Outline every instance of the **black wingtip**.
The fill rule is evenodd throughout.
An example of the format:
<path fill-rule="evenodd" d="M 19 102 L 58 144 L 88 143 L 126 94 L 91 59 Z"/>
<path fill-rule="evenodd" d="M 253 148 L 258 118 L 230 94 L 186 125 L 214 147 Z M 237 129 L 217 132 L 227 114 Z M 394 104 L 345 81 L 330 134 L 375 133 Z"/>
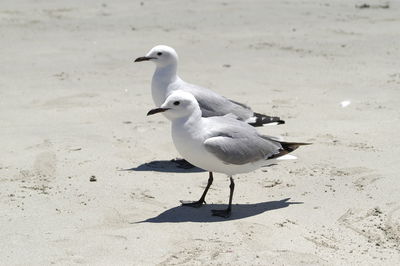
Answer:
<path fill-rule="evenodd" d="M 280 119 L 280 117 L 277 117 L 269 116 L 257 113 L 254 113 L 254 118 L 255 116 L 256 120 L 254 123 L 248 123 L 251 125 L 255 127 L 260 127 L 266 124 L 271 124 L 275 123 L 278 125 L 285 124 L 285 121 Z"/>
<path fill-rule="evenodd" d="M 292 142 L 280 142 L 280 143 L 285 150 L 289 152 L 291 152 L 297 149 L 298 147 L 307 145 L 311 145 L 313 143 L 308 143 Z"/>
<path fill-rule="evenodd" d="M 292 152 L 298 148 L 298 147 L 306 145 L 310 145 L 313 143 L 304 143 L 290 142 L 286 142 L 278 141 L 282 146 L 283 149 L 278 153 L 277 153 L 267 159 L 273 159 L 278 158 Z"/>

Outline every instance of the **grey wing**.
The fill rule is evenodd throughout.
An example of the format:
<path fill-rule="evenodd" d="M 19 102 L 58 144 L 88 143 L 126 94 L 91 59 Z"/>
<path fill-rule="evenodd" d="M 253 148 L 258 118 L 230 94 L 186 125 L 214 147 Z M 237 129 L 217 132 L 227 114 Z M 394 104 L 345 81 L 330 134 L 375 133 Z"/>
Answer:
<path fill-rule="evenodd" d="M 203 117 L 222 116 L 231 113 L 237 116 L 239 120 L 246 120 L 253 116 L 254 112 L 248 107 L 244 105 L 230 100 L 220 95 L 209 89 L 198 86 L 191 84 L 186 83 L 182 89 L 194 95 L 199 104 L 202 111 Z"/>
<path fill-rule="evenodd" d="M 215 133 L 210 137 L 204 141 L 205 148 L 225 163 L 230 164 L 240 165 L 266 159 L 274 155 L 279 153 L 282 148 L 279 142 L 265 139 L 251 131 L 245 132 L 240 128 L 230 126 L 229 130 L 222 130 L 218 133 Z"/>

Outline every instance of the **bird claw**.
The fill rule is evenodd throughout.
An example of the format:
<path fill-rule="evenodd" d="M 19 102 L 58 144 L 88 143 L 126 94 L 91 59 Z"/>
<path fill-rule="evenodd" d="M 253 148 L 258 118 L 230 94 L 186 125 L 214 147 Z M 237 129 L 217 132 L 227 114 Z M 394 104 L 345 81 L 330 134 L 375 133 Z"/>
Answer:
<path fill-rule="evenodd" d="M 182 206 L 186 206 L 190 207 L 199 208 L 204 204 L 207 202 L 203 201 L 185 201 L 181 200 L 180 203 L 181 201 Z"/>
<path fill-rule="evenodd" d="M 216 210 L 215 209 L 211 210 L 212 212 L 212 216 L 216 216 L 226 218 L 230 217 L 231 213 L 231 210 L 230 209 L 220 210 Z"/>

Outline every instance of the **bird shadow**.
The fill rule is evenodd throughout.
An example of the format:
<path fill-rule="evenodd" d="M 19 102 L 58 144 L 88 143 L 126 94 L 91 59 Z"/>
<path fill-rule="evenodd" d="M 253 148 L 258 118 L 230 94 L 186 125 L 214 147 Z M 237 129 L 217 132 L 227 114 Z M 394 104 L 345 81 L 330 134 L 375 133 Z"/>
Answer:
<path fill-rule="evenodd" d="M 264 212 L 287 207 L 293 204 L 301 204 L 304 202 L 289 202 L 290 198 L 288 198 L 278 201 L 273 201 L 250 204 L 237 204 L 232 206 L 232 215 L 228 218 L 224 218 L 213 216 L 211 216 L 211 209 L 224 209 L 228 206 L 224 204 L 207 204 L 198 209 L 190 207 L 182 206 L 174 207 L 152 218 L 137 222 L 132 222 L 132 224 L 143 223 L 171 223 L 194 222 L 206 222 L 210 223 L 215 222 L 221 222 L 241 219 L 258 215 Z"/>
<path fill-rule="evenodd" d="M 173 160 L 156 160 L 146 163 L 144 163 L 136 167 L 126 169 L 122 169 L 119 171 L 154 171 L 158 172 L 179 173 L 191 173 L 204 172 L 206 171 L 202 169 L 194 166 L 187 163 L 183 162 L 183 160 L 175 159 Z"/>

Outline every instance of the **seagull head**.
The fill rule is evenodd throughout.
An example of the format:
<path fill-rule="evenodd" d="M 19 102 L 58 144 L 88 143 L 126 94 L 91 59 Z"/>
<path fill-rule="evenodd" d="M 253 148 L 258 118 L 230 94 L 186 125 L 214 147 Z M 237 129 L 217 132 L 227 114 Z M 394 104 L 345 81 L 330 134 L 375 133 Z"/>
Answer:
<path fill-rule="evenodd" d="M 197 115 L 201 116 L 201 111 L 198 103 L 194 96 L 190 93 L 178 90 L 171 93 L 167 98 L 160 108 L 156 108 L 149 111 L 146 115 L 152 115 L 158 113 L 163 113 L 169 120 L 173 120 L 184 117 L 189 117 L 194 113 Z"/>
<path fill-rule="evenodd" d="M 167 66 L 173 64 L 177 64 L 178 60 L 178 56 L 175 50 L 171 47 L 163 45 L 158 45 L 154 47 L 144 56 L 140 57 L 139 57 L 135 59 L 135 62 L 151 61 L 155 63 L 157 66 L 162 67 Z"/>

